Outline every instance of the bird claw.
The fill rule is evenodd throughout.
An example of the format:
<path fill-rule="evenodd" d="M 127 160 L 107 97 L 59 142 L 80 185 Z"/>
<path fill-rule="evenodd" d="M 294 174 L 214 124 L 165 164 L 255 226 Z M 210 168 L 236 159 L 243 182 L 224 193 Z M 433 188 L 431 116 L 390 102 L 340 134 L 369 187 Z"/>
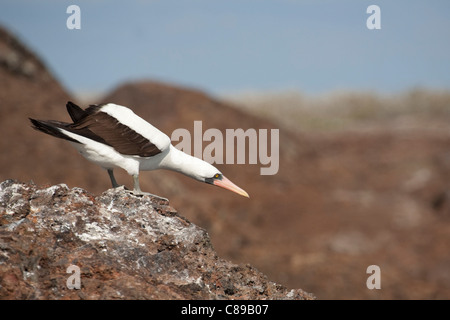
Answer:
<path fill-rule="evenodd" d="M 166 202 L 168 202 L 170 201 L 166 198 L 146 192 L 145 192 L 138 190 L 126 190 L 124 191 L 135 196 L 141 197 L 145 196 L 149 196 Z"/>

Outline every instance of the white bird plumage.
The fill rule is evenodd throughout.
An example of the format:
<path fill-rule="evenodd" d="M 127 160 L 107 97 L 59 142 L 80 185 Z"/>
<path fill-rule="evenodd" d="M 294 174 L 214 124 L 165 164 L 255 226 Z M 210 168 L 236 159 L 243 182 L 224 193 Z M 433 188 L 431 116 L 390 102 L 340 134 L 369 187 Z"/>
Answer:
<path fill-rule="evenodd" d="M 133 194 L 147 194 L 141 191 L 139 183 L 139 171 L 146 171 L 160 169 L 166 169 L 182 173 L 194 179 L 228 189 L 241 195 L 248 197 L 247 193 L 229 180 L 214 166 L 200 159 L 187 154 L 177 149 L 172 145 L 169 137 L 158 129 L 137 115 L 130 108 L 111 103 L 100 105 L 93 105 L 84 110 L 69 101 L 66 106 L 74 123 L 66 123 L 52 120 L 48 121 L 30 119 L 35 129 L 59 138 L 66 139 L 87 159 L 99 165 L 108 171 L 113 187 L 119 187 L 112 172 L 116 168 L 122 168 L 133 177 L 134 185 Z"/>

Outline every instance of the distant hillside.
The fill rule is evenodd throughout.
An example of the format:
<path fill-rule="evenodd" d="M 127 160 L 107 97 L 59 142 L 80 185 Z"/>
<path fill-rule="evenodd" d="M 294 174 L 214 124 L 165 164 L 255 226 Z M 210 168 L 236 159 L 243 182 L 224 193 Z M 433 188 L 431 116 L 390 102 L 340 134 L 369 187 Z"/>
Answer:
<path fill-rule="evenodd" d="M 306 95 L 296 91 L 286 91 L 263 93 L 251 92 L 223 97 L 227 102 L 240 107 L 253 114 L 267 118 L 297 131 L 323 131 L 368 130 L 384 127 L 399 127 L 403 129 L 417 128 L 423 126 L 423 121 L 431 122 L 440 127 L 445 128 L 450 118 L 450 90 L 431 90 L 416 88 L 402 93 L 390 94 L 377 94 L 373 92 L 360 92 L 338 91 L 316 96 Z"/>

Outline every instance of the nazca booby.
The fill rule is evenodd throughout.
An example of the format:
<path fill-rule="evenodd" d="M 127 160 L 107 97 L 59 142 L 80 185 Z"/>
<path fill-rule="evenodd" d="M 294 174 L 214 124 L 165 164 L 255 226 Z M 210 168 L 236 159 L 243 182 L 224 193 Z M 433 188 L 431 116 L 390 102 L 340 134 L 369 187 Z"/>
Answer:
<path fill-rule="evenodd" d="M 138 195 L 149 194 L 141 191 L 139 181 L 139 171 L 146 171 L 158 169 L 166 169 L 178 172 L 197 180 L 221 187 L 232 191 L 242 196 L 250 197 L 245 191 L 237 186 L 224 176 L 219 170 L 209 163 L 185 153 L 173 146 L 168 136 L 137 115 L 129 108 L 111 103 L 90 106 L 84 110 L 70 101 L 65 105 L 73 123 L 68 123 L 51 120 L 42 120 L 30 119 L 33 128 L 55 137 L 67 140 L 87 159 L 97 164 L 107 170 L 113 187 L 119 187 L 112 170 L 117 167 L 123 169 L 133 177 L 134 185 L 133 193 Z"/>

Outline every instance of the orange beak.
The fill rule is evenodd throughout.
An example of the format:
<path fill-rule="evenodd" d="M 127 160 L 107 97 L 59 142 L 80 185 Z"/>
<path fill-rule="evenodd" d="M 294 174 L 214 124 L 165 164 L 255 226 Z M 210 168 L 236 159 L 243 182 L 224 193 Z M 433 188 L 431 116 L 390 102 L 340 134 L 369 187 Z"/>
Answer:
<path fill-rule="evenodd" d="M 224 176 L 223 175 L 221 180 L 214 180 L 213 183 L 214 185 L 227 189 L 245 197 L 249 198 L 249 197 L 248 193 L 239 187 L 237 186 Z"/>

